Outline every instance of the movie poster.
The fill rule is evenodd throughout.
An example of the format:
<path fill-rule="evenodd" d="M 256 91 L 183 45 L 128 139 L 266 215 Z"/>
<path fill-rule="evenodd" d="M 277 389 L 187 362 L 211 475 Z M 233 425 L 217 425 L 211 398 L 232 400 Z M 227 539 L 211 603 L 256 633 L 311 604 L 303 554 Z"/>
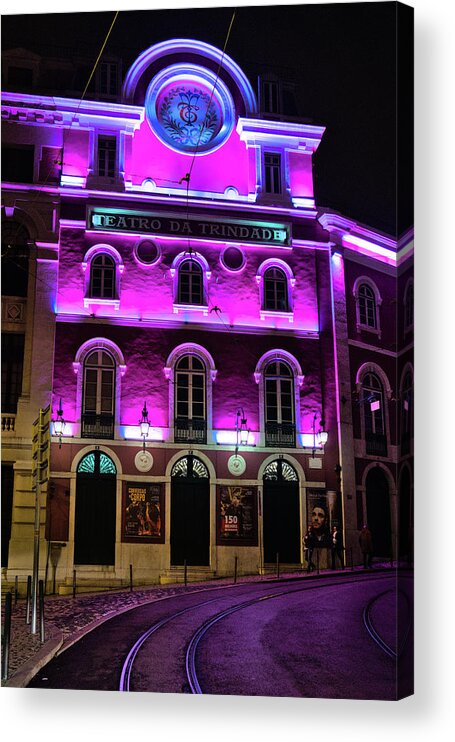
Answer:
<path fill-rule="evenodd" d="M 218 507 L 218 544 L 257 545 L 257 487 L 253 486 L 227 485 L 219 485 L 217 501 Z"/>
<path fill-rule="evenodd" d="M 130 542 L 164 542 L 164 504 L 162 494 L 162 484 L 131 482 L 125 484 L 123 515 L 123 541 Z"/>
<path fill-rule="evenodd" d="M 331 523 L 331 510 L 329 506 L 329 499 L 325 490 L 309 490 L 307 496 L 308 513 L 307 522 L 308 528 L 312 527 L 315 540 L 315 547 L 327 547 L 331 545 L 330 535 Z"/>

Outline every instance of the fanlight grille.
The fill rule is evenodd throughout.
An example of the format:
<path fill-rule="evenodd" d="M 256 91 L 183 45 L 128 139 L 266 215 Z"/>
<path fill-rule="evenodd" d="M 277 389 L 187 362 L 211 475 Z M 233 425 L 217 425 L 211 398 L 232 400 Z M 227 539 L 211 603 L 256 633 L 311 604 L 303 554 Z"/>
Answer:
<path fill-rule="evenodd" d="M 292 465 L 283 460 L 275 460 L 267 466 L 264 472 L 263 479 L 270 481 L 298 481 L 298 477 L 296 472 Z"/>
<path fill-rule="evenodd" d="M 195 457 L 190 456 L 179 459 L 172 468 L 171 476 L 174 478 L 209 478 L 209 474 L 206 466 L 201 460 Z"/>
<path fill-rule="evenodd" d="M 111 458 L 105 454 L 101 452 L 98 455 L 98 468 L 97 465 L 97 457 L 94 452 L 86 455 L 79 464 L 77 470 L 78 473 L 93 474 L 97 473 L 97 469 L 100 474 L 108 474 L 113 475 L 117 474 L 115 465 Z"/>

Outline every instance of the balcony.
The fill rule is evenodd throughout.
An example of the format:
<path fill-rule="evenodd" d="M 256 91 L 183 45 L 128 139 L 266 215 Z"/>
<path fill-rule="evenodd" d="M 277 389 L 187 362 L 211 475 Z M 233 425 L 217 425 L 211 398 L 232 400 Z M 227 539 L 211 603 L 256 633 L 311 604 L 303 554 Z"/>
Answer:
<path fill-rule="evenodd" d="M 366 454 L 370 455 L 379 456 L 387 456 L 387 437 L 383 434 L 368 432 L 367 431 L 365 435 L 366 447 Z"/>
<path fill-rule="evenodd" d="M 1 418 L 1 429 L 2 433 L 13 433 L 15 430 L 15 425 L 16 415 L 11 413 L 2 413 Z"/>
<path fill-rule="evenodd" d="M 291 423 L 287 423 L 267 422 L 265 426 L 265 445 L 272 447 L 287 447 L 294 448 L 296 444 L 295 424 Z"/>
<path fill-rule="evenodd" d="M 207 440 L 207 434 L 206 421 L 198 419 L 176 418 L 175 420 L 174 433 L 174 442 L 194 443 L 205 444 Z"/>
<path fill-rule="evenodd" d="M 82 415 L 81 437 L 87 438 L 114 439 L 114 416 L 105 414 L 101 415 L 86 413 Z"/>

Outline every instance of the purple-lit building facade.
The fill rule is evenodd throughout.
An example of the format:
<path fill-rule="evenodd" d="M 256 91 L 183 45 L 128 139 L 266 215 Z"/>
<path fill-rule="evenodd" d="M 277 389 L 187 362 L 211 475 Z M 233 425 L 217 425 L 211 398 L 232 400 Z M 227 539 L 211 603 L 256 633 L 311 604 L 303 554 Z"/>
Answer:
<path fill-rule="evenodd" d="M 328 565 L 328 531 L 334 523 L 342 528 L 348 556 L 359 562 L 358 530 L 367 520 L 374 534 L 376 557 L 408 556 L 412 506 L 412 361 L 413 299 L 411 234 L 400 242 L 314 203 L 313 160 L 325 128 L 280 115 L 280 80 L 264 76 L 257 92 L 234 60 L 207 43 L 175 38 L 144 51 L 127 71 L 119 100 L 105 95 L 96 100 L 6 92 L 2 102 L 4 161 L 2 215 L 6 259 L 12 256 L 10 271 L 26 260 L 29 281 L 26 292 L 2 286 L 5 348 L 15 353 L 15 371 L 5 367 L 9 403 L 2 413 L 4 479 L 11 501 L 6 579 L 29 574 L 33 547 L 33 485 L 31 477 L 31 425 L 41 407 L 51 404 L 52 421 L 65 420 L 61 436 L 52 427 L 49 485 L 42 493 L 40 572 L 52 563 L 61 592 L 70 587 L 75 569 L 81 585 L 140 583 L 179 581 L 186 564 L 188 579 L 264 572 L 280 565 L 306 567 L 302 538 L 310 523 L 322 517 L 320 565 Z M 19 65 L 20 52 L 8 56 L 4 74 Z"/>

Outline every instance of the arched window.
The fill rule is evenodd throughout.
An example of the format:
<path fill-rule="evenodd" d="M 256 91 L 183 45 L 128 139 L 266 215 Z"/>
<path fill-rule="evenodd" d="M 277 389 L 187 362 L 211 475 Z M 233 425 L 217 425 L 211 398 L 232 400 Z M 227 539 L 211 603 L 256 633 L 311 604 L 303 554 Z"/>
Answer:
<path fill-rule="evenodd" d="M 293 372 L 288 364 L 277 359 L 268 363 L 264 371 L 265 431 L 265 442 L 267 446 L 284 446 L 295 447 L 295 420 L 294 397 L 294 385 Z"/>
<path fill-rule="evenodd" d="M 277 267 L 269 267 L 264 274 L 264 309 L 275 311 L 289 311 L 288 292 L 287 276 L 282 269 Z"/>
<path fill-rule="evenodd" d="M 401 397 L 401 456 L 410 453 L 410 444 L 413 434 L 413 378 L 412 371 L 408 369 L 405 374 L 402 383 L 400 399 Z"/>
<path fill-rule="evenodd" d="M 192 355 L 183 355 L 175 365 L 174 378 L 175 400 L 174 405 L 175 417 L 174 442 L 189 442 L 206 443 L 207 437 L 206 392 L 206 366 L 198 356 Z"/>
<path fill-rule="evenodd" d="M 86 356 L 84 363 L 82 420 L 82 428 L 81 433 L 82 437 L 99 438 L 114 438 L 114 432 L 115 372 L 116 374 L 115 362 L 111 354 L 102 349 L 95 349 Z"/>
<path fill-rule="evenodd" d="M 192 455 L 189 455 L 178 460 L 172 468 L 171 475 L 172 479 L 209 479 L 209 473 L 204 463 L 198 458 Z"/>
<path fill-rule="evenodd" d="M 195 260 L 189 259 L 183 261 L 178 268 L 178 295 L 177 300 L 179 304 L 204 305 L 203 276 L 201 265 Z"/>
<path fill-rule="evenodd" d="M 275 481 L 298 482 L 298 476 L 296 471 L 290 463 L 282 459 L 278 459 L 269 463 L 264 470 L 263 479 L 267 481 Z"/>
<path fill-rule="evenodd" d="M 89 293 L 91 298 L 111 299 L 115 298 L 116 293 L 115 276 L 116 267 L 115 262 L 111 256 L 103 252 L 94 256 L 90 265 L 90 286 Z"/>
<path fill-rule="evenodd" d="M 376 304 L 373 290 L 366 284 L 360 284 L 358 292 L 359 318 L 361 325 L 367 326 L 372 328 L 376 328 Z"/>
<path fill-rule="evenodd" d="M 385 423 L 384 393 L 382 383 L 378 376 L 368 371 L 363 378 L 362 383 L 362 391 L 361 402 L 364 413 L 364 424 L 366 448 L 366 454 L 382 456 L 387 456 L 387 441 Z"/>
<path fill-rule="evenodd" d="M 404 302 L 404 322 L 405 330 L 409 329 L 413 326 L 414 320 L 414 288 L 413 283 L 411 280 L 406 287 Z"/>
<path fill-rule="evenodd" d="M 1 246 L 2 294 L 8 296 L 26 297 L 28 289 L 29 263 L 29 248 L 28 243 L 30 238 L 27 231 L 22 225 L 17 222 L 11 221 L 2 222 Z"/>

